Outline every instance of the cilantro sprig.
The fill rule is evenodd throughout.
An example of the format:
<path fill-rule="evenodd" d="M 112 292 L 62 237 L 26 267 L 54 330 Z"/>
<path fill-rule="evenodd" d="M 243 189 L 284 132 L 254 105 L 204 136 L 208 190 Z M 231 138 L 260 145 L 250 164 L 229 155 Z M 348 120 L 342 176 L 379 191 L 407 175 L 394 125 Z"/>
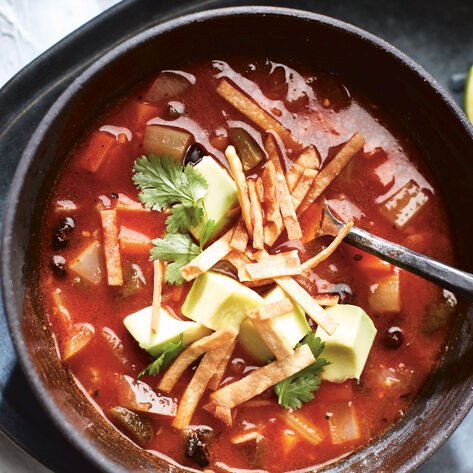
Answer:
<path fill-rule="evenodd" d="M 291 409 L 295 410 L 301 408 L 302 404 L 311 401 L 314 397 L 314 392 L 320 388 L 322 368 L 330 363 L 320 357 L 325 345 L 312 331 L 303 340 L 298 346 L 304 344 L 308 344 L 316 360 L 315 362 L 297 373 L 276 384 L 274 387 L 275 392 L 278 397 L 279 404 L 286 409 Z"/>
<path fill-rule="evenodd" d="M 180 269 L 194 258 L 201 252 L 201 248 L 194 243 L 189 235 L 176 233 L 167 233 L 164 237 L 153 240 L 153 246 L 150 251 L 150 258 L 153 260 L 157 259 L 171 263 L 166 266 L 165 277 L 166 282 L 170 284 L 175 284 L 179 285 L 183 283 L 183 278 Z"/>
<path fill-rule="evenodd" d="M 166 236 L 153 240 L 154 247 L 150 250 L 150 259 L 159 259 L 169 263 L 166 269 L 165 276 L 166 283 L 179 285 L 184 282 L 179 269 L 189 262 L 201 252 L 203 247 L 210 237 L 215 226 L 215 222 L 207 217 L 203 200 L 207 192 L 208 185 L 204 177 L 189 164 L 183 167 L 181 163 L 173 158 L 165 156 L 161 157 L 151 154 L 147 157 L 143 156 L 137 158 L 134 165 L 133 183 L 141 190 L 137 198 L 148 208 L 159 211 L 170 209 L 170 213 L 166 220 Z M 199 246 L 194 243 L 189 235 L 190 228 L 203 224 Z"/>
<path fill-rule="evenodd" d="M 183 336 L 181 333 L 180 338 L 178 343 L 169 342 L 164 348 L 163 353 L 159 357 L 146 367 L 143 371 L 138 374 L 137 380 L 146 374 L 149 374 L 155 376 L 166 369 L 177 357 L 185 348 L 183 341 Z"/>

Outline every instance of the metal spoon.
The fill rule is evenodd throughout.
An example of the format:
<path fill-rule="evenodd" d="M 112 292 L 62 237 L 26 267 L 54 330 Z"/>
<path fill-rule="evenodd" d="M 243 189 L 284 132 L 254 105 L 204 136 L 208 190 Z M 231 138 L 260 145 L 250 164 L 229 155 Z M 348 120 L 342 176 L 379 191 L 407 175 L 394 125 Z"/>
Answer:
<path fill-rule="evenodd" d="M 385 240 L 357 227 L 353 226 L 350 231 L 344 239 L 347 243 L 376 256 L 396 266 L 422 277 L 473 301 L 473 275 L 452 267 L 402 246 Z M 334 216 L 326 203 L 321 225 L 321 234 L 325 234 L 335 236 L 345 224 Z"/>

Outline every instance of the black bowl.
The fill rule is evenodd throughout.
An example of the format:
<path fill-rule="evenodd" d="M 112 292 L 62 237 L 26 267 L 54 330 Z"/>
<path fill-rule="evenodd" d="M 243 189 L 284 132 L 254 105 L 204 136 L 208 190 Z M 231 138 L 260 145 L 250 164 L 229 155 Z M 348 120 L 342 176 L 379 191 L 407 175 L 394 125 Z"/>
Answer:
<path fill-rule="evenodd" d="M 243 7 L 208 11 L 176 19 L 147 30 L 123 43 L 102 57 L 75 80 L 53 105 L 34 133 L 24 152 L 10 189 L 4 218 L 2 241 L 2 284 L 5 308 L 12 336 L 24 373 L 46 410 L 72 444 L 90 460 L 106 472 L 178 470 L 170 459 L 157 457 L 141 450 L 120 434 L 101 416 L 78 388 L 69 372 L 58 361 L 50 331 L 43 312 L 37 284 L 38 236 L 45 199 L 70 149 L 106 105 L 124 93 L 134 84 L 155 71 L 203 59 L 240 54 L 279 56 L 301 62 L 314 69 L 336 72 L 355 83 L 394 118 L 420 149 L 445 198 L 458 258 L 463 269 L 473 271 L 473 249 L 470 236 L 473 232 L 473 220 L 467 217 L 473 207 L 473 130 L 465 116 L 434 80 L 414 62 L 385 42 L 357 28 L 339 21 L 307 12 L 268 7 Z M 454 431 L 473 404 L 473 309 L 464 301 L 460 301 L 458 315 L 442 361 L 402 420 L 383 436 L 336 463 L 325 467 L 330 471 L 411 471 L 429 457 Z"/>

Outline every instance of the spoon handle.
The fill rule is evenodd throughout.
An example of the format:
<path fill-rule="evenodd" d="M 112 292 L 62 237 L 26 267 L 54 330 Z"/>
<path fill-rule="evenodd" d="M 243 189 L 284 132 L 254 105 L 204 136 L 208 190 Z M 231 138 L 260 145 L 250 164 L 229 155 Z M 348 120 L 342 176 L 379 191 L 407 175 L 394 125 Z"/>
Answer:
<path fill-rule="evenodd" d="M 416 252 L 397 244 L 393 243 L 371 234 L 357 227 L 353 226 L 351 230 L 345 238 L 344 241 L 356 247 L 374 255 L 396 266 L 418 275 L 473 301 L 473 274 L 462 271 Z"/>

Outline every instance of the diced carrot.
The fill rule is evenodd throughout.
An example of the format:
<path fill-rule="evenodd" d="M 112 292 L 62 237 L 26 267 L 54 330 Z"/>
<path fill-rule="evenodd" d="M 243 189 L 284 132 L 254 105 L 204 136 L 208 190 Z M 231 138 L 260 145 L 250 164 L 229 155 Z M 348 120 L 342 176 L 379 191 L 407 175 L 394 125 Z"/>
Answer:
<path fill-rule="evenodd" d="M 151 212 L 151 209 L 146 208 L 144 205 L 122 193 L 119 193 L 116 201 L 115 210 L 123 212 L 143 212 L 147 213 Z"/>
<path fill-rule="evenodd" d="M 150 104 L 136 101 L 129 106 L 127 113 L 129 118 L 135 129 L 140 130 L 144 128 L 149 120 L 159 115 L 159 108 Z"/>
<path fill-rule="evenodd" d="M 120 226 L 119 241 L 120 249 L 123 253 L 139 255 L 146 255 L 152 247 L 151 239 L 147 236 L 141 233 L 123 226 Z"/>
<path fill-rule="evenodd" d="M 118 233 L 116 211 L 114 210 L 101 210 L 100 213 L 103 231 L 104 247 L 105 261 L 107 270 L 108 284 L 112 286 L 119 286 L 123 285 L 123 279 L 118 240 Z"/>
<path fill-rule="evenodd" d="M 387 273 L 393 271 L 393 266 L 389 263 L 373 255 L 367 253 L 363 253 L 362 258 L 358 262 L 358 267 L 361 269 L 372 272 L 383 272 Z"/>
<path fill-rule="evenodd" d="M 80 166 L 95 173 L 117 142 L 115 137 L 108 133 L 98 132 L 94 132 L 84 153 L 80 157 L 79 162 Z"/>
<path fill-rule="evenodd" d="M 92 339 L 95 333 L 94 327 L 90 324 L 84 323 L 76 326 L 73 334 L 64 342 L 62 356 L 63 361 L 66 361 L 80 352 Z"/>

